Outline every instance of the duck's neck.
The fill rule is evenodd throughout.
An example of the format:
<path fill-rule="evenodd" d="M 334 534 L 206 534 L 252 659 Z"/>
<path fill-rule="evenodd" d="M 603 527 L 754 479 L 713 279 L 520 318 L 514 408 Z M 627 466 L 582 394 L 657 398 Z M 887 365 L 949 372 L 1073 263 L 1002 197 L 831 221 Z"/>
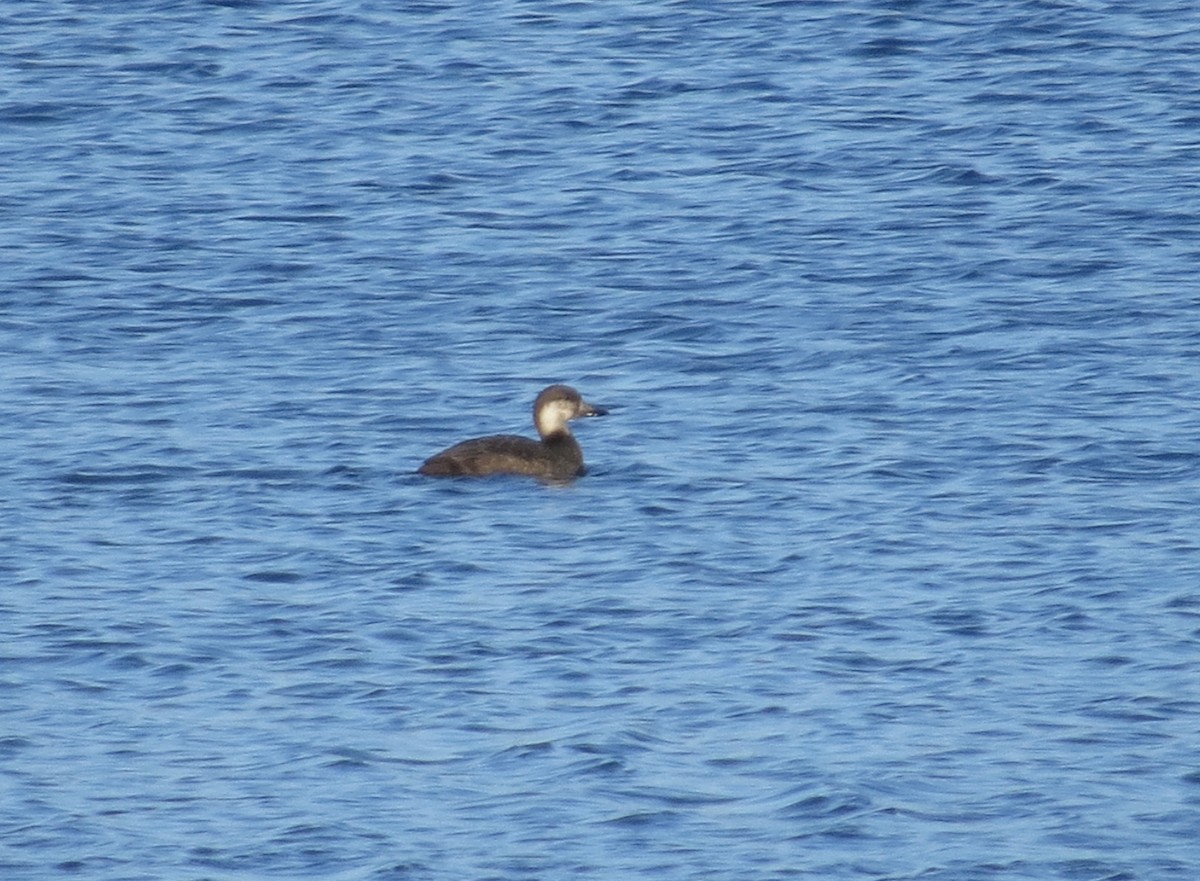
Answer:
<path fill-rule="evenodd" d="M 544 441 L 556 435 L 571 435 L 566 421 L 554 413 L 542 413 L 535 421 L 535 426 L 540 436 Z"/>

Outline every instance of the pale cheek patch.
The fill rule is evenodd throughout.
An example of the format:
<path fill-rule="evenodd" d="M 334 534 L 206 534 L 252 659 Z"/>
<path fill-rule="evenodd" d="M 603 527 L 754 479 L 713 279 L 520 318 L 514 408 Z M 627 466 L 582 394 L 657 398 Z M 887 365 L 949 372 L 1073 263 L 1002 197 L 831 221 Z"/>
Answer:
<path fill-rule="evenodd" d="M 554 401 L 543 409 L 539 414 L 538 423 L 539 434 L 547 435 L 564 429 L 568 420 L 575 416 L 575 407 L 568 401 Z"/>

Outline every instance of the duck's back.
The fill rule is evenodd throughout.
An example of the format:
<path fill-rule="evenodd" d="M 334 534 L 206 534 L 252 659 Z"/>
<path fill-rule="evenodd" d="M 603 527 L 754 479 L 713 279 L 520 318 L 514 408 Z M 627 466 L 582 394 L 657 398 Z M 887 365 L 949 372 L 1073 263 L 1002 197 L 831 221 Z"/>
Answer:
<path fill-rule="evenodd" d="M 511 474 L 537 477 L 550 480 L 567 480 L 582 475 L 584 471 L 581 447 L 568 432 L 539 441 L 516 435 L 497 435 L 464 441 L 445 450 L 428 459 L 417 471 L 428 476 L 484 476 L 496 474 Z"/>

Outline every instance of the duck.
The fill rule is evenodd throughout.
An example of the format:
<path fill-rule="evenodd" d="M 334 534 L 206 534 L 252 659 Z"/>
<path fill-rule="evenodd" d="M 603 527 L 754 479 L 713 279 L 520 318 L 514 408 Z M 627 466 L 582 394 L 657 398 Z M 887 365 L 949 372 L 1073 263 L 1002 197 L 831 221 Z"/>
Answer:
<path fill-rule="evenodd" d="M 419 474 L 434 477 L 481 477 L 504 474 L 532 477 L 551 482 L 570 481 L 587 473 L 580 445 L 567 426 L 572 419 L 607 415 L 608 410 L 586 402 L 579 392 L 569 385 L 555 384 L 542 389 L 533 403 L 533 422 L 539 436 L 538 440 L 518 435 L 494 435 L 462 441 L 428 458 L 418 469 Z"/>

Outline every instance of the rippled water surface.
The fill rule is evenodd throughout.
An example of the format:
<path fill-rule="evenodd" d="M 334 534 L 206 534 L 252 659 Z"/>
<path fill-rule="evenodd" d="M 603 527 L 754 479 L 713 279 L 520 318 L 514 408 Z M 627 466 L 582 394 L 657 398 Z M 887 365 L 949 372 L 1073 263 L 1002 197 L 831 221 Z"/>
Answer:
<path fill-rule="evenodd" d="M 431 879 L 1195 879 L 1200 850 L 1200 13 L 1187 3 L 302 3 L 47 2 L 0 11 L 0 701 L 0 874 L 6 879 Z M 435 482 L 412 472 L 433 451 L 474 434 L 531 432 L 529 402 L 549 382 L 570 382 L 612 413 L 577 427 L 592 473 L 568 488 L 511 479 Z"/>

